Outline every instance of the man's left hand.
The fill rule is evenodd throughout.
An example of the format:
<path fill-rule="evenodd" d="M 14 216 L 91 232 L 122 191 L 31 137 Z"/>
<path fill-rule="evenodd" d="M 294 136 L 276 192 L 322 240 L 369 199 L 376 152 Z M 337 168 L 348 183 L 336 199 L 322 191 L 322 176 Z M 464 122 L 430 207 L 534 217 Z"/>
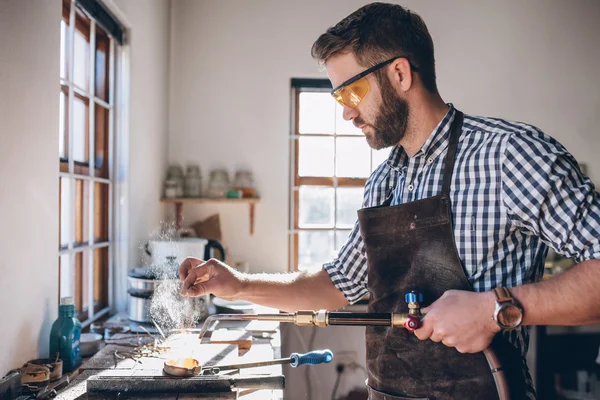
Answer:
<path fill-rule="evenodd" d="M 445 292 L 442 296 L 428 307 L 422 309 L 422 313 L 426 313 L 422 320 L 422 327 L 414 331 L 415 335 L 422 340 L 430 339 L 436 342 L 440 342 L 449 347 L 454 347 L 461 353 L 474 353 L 482 351 L 489 346 L 495 334 L 501 329 L 492 318 L 495 307 L 495 296 L 493 292 L 476 293 L 467 291 L 450 290 Z"/>

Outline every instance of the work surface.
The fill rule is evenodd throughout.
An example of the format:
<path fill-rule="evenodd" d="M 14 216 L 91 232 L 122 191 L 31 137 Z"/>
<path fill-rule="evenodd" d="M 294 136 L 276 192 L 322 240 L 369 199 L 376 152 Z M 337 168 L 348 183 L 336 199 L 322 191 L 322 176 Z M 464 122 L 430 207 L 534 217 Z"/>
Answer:
<path fill-rule="evenodd" d="M 101 351 L 83 363 L 77 372 L 78 374 L 66 389 L 58 394 L 57 399 L 71 400 L 124 398 L 135 399 L 187 399 L 198 398 L 213 399 L 274 400 L 283 398 L 283 378 L 281 365 L 277 365 L 220 372 L 215 376 L 199 376 L 190 378 L 170 377 L 163 372 L 163 367 L 166 360 L 189 357 L 197 359 L 203 367 L 212 366 L 273 360 L 281 357 L 281 346 L 279 328 L 273 329 L 273 325 L 264 328 L 268 332 L 262 332 L 260 327 L 253 323 L 250 333 L 244 330 L 250 322 L 244 321 L 224 321 L 215 326 L 226 340 L 233 340 L 226 335 L 227 331 L 240 332 L 240 344 L 214 344 L 208 335 L 200 342 L 197 333 L 174 333 L 165 340 L 157 341 L 149 335 L 131 334 L 116 334 Z M 144 393 L 130 391 L 138 386 Z M 87 391 L 88 386 L 101 389 Z M 119 393 L 119 387 L 130 389 Z M 250 339 L 251 343 L 250 349 L 246 349 Z M 214 393 L 206 393 L 203 388 Z M 165 387 L 169 388 L 166 392 L 162 391 Z M 100 391 L 104 388 L 110 391 Z M 193 388 L 189 392 L 186 388 Z"/>

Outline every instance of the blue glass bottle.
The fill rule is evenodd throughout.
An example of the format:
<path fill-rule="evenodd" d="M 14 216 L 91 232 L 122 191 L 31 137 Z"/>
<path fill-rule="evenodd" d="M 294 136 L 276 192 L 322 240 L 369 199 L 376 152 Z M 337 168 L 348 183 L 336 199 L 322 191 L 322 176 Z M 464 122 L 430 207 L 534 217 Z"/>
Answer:
<path fill-rule="evenodd" d="M 68 372 L 75 370 L 81 363 L 80 344 L 81 324 L 75 315 L 75 307 L 73 297 L 65 297 L 60 299 L 59 312 L 59 316 L 52 326 L 50 336 L 50 351 L 49 358 L 55 358 L 58 352 L 63 362 L 63 371 Z"/>

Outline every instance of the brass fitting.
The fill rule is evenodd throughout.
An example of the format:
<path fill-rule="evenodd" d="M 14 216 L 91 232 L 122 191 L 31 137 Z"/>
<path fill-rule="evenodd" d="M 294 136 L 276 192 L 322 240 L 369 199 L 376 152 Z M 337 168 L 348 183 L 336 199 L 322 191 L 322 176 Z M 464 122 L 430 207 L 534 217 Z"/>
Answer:
<path fill-rule="evenodd" d="M 392 326 L 397 327 L 403 327 L 407 319 L 407 314 L 401 313 L 392 313 Z"/>
<path fill-rule="evenodd" d="M 296 313 L 295 324 L 299 326 L 306 326 L 315 325 L 316 313 L 313 311 L 297 311 Z"/>
<path fill-rule="evenodd" d="M 328 324 L 328 311 L 324 310 L 319 310 L 316 314 L 316 316 L 315 325 L 321 327 L 326 327 Z"/>

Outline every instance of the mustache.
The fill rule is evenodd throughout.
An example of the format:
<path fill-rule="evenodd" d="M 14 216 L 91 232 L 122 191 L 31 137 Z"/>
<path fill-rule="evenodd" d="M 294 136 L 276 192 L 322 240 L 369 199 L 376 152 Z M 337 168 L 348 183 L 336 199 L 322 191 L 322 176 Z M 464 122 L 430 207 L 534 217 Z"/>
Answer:
<path fill-rule="evenodd" d="M 362 118 L 358 117 L 357 117 L 352 121 L 354 126 L 357 128 L 359 128 L 359 126 L 366 125 L 366 124 Z"/>

